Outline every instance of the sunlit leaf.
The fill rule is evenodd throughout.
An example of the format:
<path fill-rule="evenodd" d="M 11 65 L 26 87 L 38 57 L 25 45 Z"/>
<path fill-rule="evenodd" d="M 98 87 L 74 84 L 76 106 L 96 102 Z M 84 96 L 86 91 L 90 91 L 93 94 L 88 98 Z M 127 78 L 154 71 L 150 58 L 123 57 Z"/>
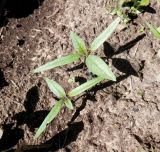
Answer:
<path fill-rule="evenodd" d="M 66 94 L 63 88 L 56 82 L 47 78 L 45 78 L 45 80 L 50 90 L 59 98 L 63 98 L 67 95 Z"/>
<path fill-rule="evenodd" d="M 66 107 L 72 110 L 73 110 L 73 105 L 70 99 L 66 98 L 65 100 L 64 98 L 64 102 L 66 106 Z"/>
<path fill-rule="evenodd" d="M 35 139 L 39 137 L 44 131 L 46 128 L 47 124 L 48 124 L 57 116 L 61 109 L 63 101 L 61 100 L 59 101 L 57 101 L 55 105 L 51 110 L 42 123 L 36 132 L 35 136 L 34 137 Z"/>
<path fill-rule="evenodd" d="M 157 30 L 160 34 L 160 27 L 158 27 Z"/>
<path fill-rule="evenodd" d="M 99 77 L 95 78 L 86 82 L 74 89 L 67 94 L 71 97 L 76 96 L 87 90 L 91 88 L 103 80 L 105 79 L 102 77 Z"/>
<path fill-rule="evenodd" d="M 111 71 L 109 67 L 100 57 L 93 55 L 89 55 L 86 59 L 86 64 L 89 70 L 94 74 L 98 76 L 104 77 L 106 79 L 113 80 L 111 81 L 116 81 L 116 78 L 112 71 Z"/>
<path fill-rule="evenodd" d="M 84 42 L 76 33 L 72 32 L 71 31 L 71 36 L 70 34 L 74 48 L 80 55 L 84 55 L 87 54 L 87 49 Z"/>
<path fill-rule="evenodd" d="M 78 54 L 72 54 L 67 56 L 59 58 L 58 58 L 52 61 L 48 62 L 45 64 L 39 67 L 32 71 L 35 73 L 42 72 L 47 70 L 52 69 L 56 67 L 65 65 L 71 63 L 75 61 L 78 61 L 80 57 Z"/>
<path fill-rule="evenodd" d="M 150 0 L 141 0 L 140 2 L 140 6 L 148 6 L 150 2 Z"/>
<path fill-rule="evenodd" d="M 94 51 L 100 47 L 112 34 L 116 29 L 116 28 L 118 25 L 121 19 L 119 17 L 113 21 L 107 28 L 107 29 L 104 30 L 91 44 L 91 51 Z"/>

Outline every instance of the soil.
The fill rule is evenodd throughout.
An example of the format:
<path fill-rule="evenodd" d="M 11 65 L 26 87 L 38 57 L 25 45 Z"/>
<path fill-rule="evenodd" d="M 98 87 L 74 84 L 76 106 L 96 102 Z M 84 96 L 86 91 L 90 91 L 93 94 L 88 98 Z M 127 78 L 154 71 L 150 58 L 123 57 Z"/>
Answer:
<path fill-rule="evenodd" d="M 33 152 L 51 152 L 55 151 L 70 152 L 139 152 L 143 149 L 147 152 L 151 151 L 151 147 L 155 148 L 156 152 L 160 152 L 160 65 L 160 44 L 147 29 L 143 32 L 140 31 L 141 27 L 145 25 L 145 21 L 151 22 L 158 26 L 160 22 L 159 18 L 160 14 L 160 3 L 155 0 L 151 1 L 150 9 L 130 23 L 128 28 L 123 29 L 121 24 L 113 35 L 96 53 L 103 57 L 109 63 L 117 78 L 117 82 L 105 81 L 81 96 L 73 100 L 75 108 L 72 112 L 64 108 L 59 115 L 47 128 L 44 134 L 37 140 L 33 139 L 35 132 L 55 102 L 55 97 L 49 90 L 43 79 L 44 76 L 51 78 L 62 84 L 66 91 L 84 82 L 88 76 L 86 69 L 81 62 L 59 68 L 40 74 L 31 74 L 33 69 L 51 60 L 71 53 L 73 49 L 70 38 L 70 32 L 74 31 L 85 40 L 88 44 L 104 29 L 116 18 L 107 12 L 114 3 L 112 0 L 49 0 L 39 1 L 25 0 L 22 6 L 22 1 L 16 0 L 13 2 L 3 0 L 1 3 L 0 54 L 0 126 L 3 131 L 3 135 L 0 141 L 0 151 Z M 68 83 L 68 79 L 76 76 L 77 82 L 73 84 Z M 3 1 L 5 3 L 2 8 Z"/>

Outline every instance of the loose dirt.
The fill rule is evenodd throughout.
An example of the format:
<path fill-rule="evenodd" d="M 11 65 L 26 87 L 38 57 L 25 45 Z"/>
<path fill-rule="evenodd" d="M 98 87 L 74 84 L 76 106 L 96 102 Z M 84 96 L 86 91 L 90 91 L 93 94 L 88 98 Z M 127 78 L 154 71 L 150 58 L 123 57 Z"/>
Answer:
<path fill-rule="evenodd" d="M 81 62 L 48 71 L 42 74 L 32 74 L 32 70 L 38 66 L 51 60 L 68 54 L 74 51 L 70 39 L 70 32 L 74 31 L 85 40 L 88 44 L 104 29 L 113 21 L 115 17 L 111 16 L 108 12 L 110 6 L 114 6 L 114 2 L 105 0 L 50 0 L 38 1 L 32 5 L 33 1 L 25 1 L 23 7 L 18 7 L 22 1 L 16 1 L 11 4 L 9 2 L 1 8 L 0 49 L 0 126 L 3 131 L 3 135 L 0 141 L 0 151 L 4 150 L 22 152 L 31 151 L 36 152 L 50 152 L 54 151 L 75 152 L 139 152 L 143 149 L 147 152 L 153 147 L 159 152 L 160 150 L 160 71 L 160 44 L 147 29 L 144 33 L 140 31 L 141 27 L 145 25 L 145 21 L 151 22 L 158 26 L 160 22 L 159 18 L 160 14 L 160 2 L 153 0 L 151 3 L 151 11 L 142 14 L 130 24 L 128 28 L 121 30 L 121 24 L 113 35 L 96 53 L 105 58 L 115 73 L 117 78 L 117 82 L 105 81 L 80 97 L 78 97 L 73 100 L 75 108 L 72 112 L 64 108 L 59 115 L 47 128 L 44 134 L 37 140 L 33 139 L 35 132 L 55 102 L 54 95 L 50 92 L 43 79 L 44 76 L 51 78 L 62 84 L 66 91 L 68 91 L 75 86 L 89 78 L 85 66 L 78 66 Z M 71 84 L 67 83 L 70 77 L 76 77 L 78 82 Z"/>

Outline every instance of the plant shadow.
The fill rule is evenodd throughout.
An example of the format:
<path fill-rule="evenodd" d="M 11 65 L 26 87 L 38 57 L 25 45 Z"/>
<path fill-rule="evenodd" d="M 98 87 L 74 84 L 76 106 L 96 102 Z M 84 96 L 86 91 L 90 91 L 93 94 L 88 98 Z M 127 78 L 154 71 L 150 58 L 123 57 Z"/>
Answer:
<path fill-rule="evenodd" d="M 4 87 L 9 85 L 9 84 L 5 79 L 4 74 L 0 68 L 0 90 Z"/>
<path fill-rule="evenodd" d="M 15 150 L 18 152 L 18 151 L 23 152 L 47 152 L 51 151 L 49 152 L 54 152 L 66 147 L 71 143 L 75 141 L 76 141 L 77 138 L 79 134 L 83 129 L 84 128 L 84 124 L 81 120 L 80 122 L 76 122 L 69 125 L 68 124 L 68 128 L 64 129 L 64 130 L 57 134 L 49 140 L 46 142 L 40 145 L 36 145 L 32 146 L 33 145 L 24 146 L 19 149 Z"/>
<path fill-rule="evenodd" d="M 69 68 L 65 71 L 69 72 L 81 69 L 85 67 L 84 63 L 80 63 L 82 64 L 79 64 L 71 68 Z"/>
<path fill-rule="evenodd" d="M 17 126 L 19 126 L 23 124 L 27 124 L 31 131 L 34 131 L 35 128 L 39 127 L 39 126 L 47 115 L 49 111 L 45 110 L 35 111 L 36 106 L 39 100 L 39 93 L 38 86 L 35 86 L 31 88 L 27 93 L 26 98 L 24 102 L 25 111 L 23 111 L 19 113 L 14 115 L 13 118 L 13 119 L 17 121 Z"/>
<path fill-rule="evenodd" d="M 148 6 L 144 6 L 143 8 L 142 6 L 142 10 L 145 12 L 153 14 L 156 14 L 156 10 L 152 7 Z"/>
<path fill-rule="evenodd" d="M 115 68 L 121 72 L 129 76 L 132 75 L 138 77 L 139 76 L 137 71 L 133 68 L 131 64 L 128 60 L 119 58 L 112 58 L 112 63 Z"/>
<path fill-rule="evenodd" d="M 103 51 L 104 53 L 107 58 L 111 58 L 115 55 L 121 54 L 122 53 L 132 48 L 133 47 L 141 40 L 146 36 L 146 34 L 142 34 L 138 36 L 137 37 L 129 42 L 128 42 L 125 44 L 121 46 L 117 49 L 116 50 L 112 47 L 110 43 L 106 42 L 104 43 L 103 47 Z"/>
<path fill-rule="evenodd" d="M 33 13 L 34 10 L 38 8 L 42 4 L 44 0 L 22 0 L 24 1 L 20 0 L 1 0 L 0 3 L 0 27 L 5 26 L 8 22 L 8 18 L 21 18 L 26 17 Z"/>
<path fill-rule="evenodd" d="M 155 14 L 156 12 L 156 10 L 152 7 L 148 5 L 149 6 L 140 6 L 138 9 L 139 11 L 143 13 L 147 12 L 148 13 Z M 127 1 L 125 2 L 124 2 L 122 6 L 123 8 L 127 7 L 130 8 L 134 6 L 134 2 L 132 1 Z M 136 16 L 138 17 L 138 15 L 134 13 L 131 12 L 130 14 L 131 16 L 129 17 Z"/>
<path fill-rule="evenodd" d="M 13 150 L 12 148 L 18 143 L 20 139 L 22 139 L 24 135 L 24 131 L 21 129 L 17 127 L 14 127 L 14 124 L 6 124 L 1 126 L 3 126 L 3 134 L 1 139 L 0 140 L 0 151 L 8 150 L 12 151 Z"/>

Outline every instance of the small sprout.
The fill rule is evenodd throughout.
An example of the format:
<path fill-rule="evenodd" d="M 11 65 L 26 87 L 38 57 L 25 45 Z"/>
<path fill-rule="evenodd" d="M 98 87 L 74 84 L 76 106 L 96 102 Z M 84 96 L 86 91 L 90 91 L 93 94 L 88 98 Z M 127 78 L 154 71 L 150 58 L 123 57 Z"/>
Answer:
<path fill-rule="evenodd" d="M 75 82 L 75 77 L 73 76 L 68 79 L 68 83 L 69 83 L 71 84 Z"/>
<path fill-rule="evenodd" d="M 145 31 L 145 27 L 143 26 L 141 26 L 139 30 L 139 32 L 144 32 Z"/>
<path fill-rule="evenodd" d="M 156 38 L 160 39 L 160 27 L 158 27 L 158 28 L 153 25 L 152 25 L 147 22 L 146 23 L 147 25 L 150 30 Z"/>

